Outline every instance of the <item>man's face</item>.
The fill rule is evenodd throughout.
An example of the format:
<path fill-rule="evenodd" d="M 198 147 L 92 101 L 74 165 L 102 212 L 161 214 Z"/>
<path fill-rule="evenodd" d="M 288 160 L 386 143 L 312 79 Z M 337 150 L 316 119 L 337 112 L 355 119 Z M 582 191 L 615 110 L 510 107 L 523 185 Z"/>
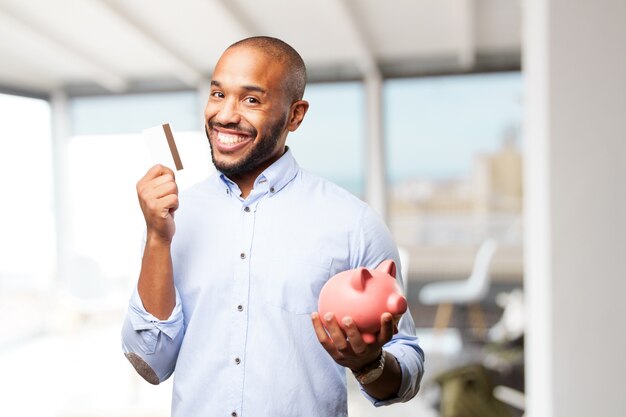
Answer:
<path fill-rule="evenodd" d="M 211 92 L 205 111 L 206 129 L 210 144 L 213 162 L 218 169 L 231 178 L 247 174 L 257 175 L 282 155 L 288 131 L 290 104 L 286 97 L 282 83 L 284 72 L 282 65 L 272 60 L 256 49 L 241 46 L 228 49 L 217 63 L 211 82 Z"/>

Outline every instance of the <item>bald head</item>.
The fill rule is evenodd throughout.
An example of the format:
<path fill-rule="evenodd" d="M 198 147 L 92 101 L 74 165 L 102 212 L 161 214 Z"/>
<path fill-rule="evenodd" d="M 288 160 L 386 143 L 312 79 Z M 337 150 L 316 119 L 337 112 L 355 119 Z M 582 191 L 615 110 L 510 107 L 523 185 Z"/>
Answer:
<path fill-rule="evenodd" d="M 257 36 L 244 39 L 237 42 L 228 47 L 227 50 L 240 47 L 246 47 L 258 50 L 270 57 L 274 61 L 278 62 L 284 67 L 285 75 L 283 82 L 285 89 L 286 97 L 293 101 L 301 100 L 303 98 L 306 82 L 306 68 L 304 62 L 301 57 L 295 49 L 283 41 L 276 38 L 264 36 Z"/>

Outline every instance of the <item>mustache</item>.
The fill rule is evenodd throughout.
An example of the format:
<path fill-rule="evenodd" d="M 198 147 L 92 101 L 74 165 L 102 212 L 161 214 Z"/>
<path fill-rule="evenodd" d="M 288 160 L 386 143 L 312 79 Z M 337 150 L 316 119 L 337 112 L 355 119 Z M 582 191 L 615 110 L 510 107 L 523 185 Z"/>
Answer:
<path fill-rule="evenodd" d="M 258 134 L 256 128 L 243 126 L 239 123 L 222 124 L 218 122 L 209 120 L 205 126 L 205 132 L 208 138 L 209 136 L 208 129 L 220 128 L 251 136 L 255 137 Z"/>

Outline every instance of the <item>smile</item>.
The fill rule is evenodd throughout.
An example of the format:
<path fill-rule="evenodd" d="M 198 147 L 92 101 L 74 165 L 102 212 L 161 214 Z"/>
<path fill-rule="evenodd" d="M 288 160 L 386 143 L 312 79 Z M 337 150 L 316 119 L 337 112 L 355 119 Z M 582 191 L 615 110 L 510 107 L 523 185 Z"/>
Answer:
<path fill-rule="evenodd" d="M 248 140 L 248 136 L 244 135 L 230 134 L 219 131 L 217 133 L 217 140 L 221 143 L 225 145 L 234 145 L 245 141 Z"/>

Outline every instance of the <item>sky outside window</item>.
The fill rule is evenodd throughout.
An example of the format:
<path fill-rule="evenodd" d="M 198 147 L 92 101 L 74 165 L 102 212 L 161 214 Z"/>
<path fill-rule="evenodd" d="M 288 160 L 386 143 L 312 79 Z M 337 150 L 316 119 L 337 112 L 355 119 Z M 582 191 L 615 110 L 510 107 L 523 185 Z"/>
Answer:
<path fill-rule="evenodd" d="M 520 72 L 500 73 L 390 80 L 385 83 L 384 100 L 386 144 L 388 178 L 392 183 L 414 177 L 437 179 L 462 177 L 471 170 L 473 159 L 477 153 L 493 151 L 499 148 L 506 132 L 515 129 L 519 130 L 522 120 L 522 78 Z"/>

